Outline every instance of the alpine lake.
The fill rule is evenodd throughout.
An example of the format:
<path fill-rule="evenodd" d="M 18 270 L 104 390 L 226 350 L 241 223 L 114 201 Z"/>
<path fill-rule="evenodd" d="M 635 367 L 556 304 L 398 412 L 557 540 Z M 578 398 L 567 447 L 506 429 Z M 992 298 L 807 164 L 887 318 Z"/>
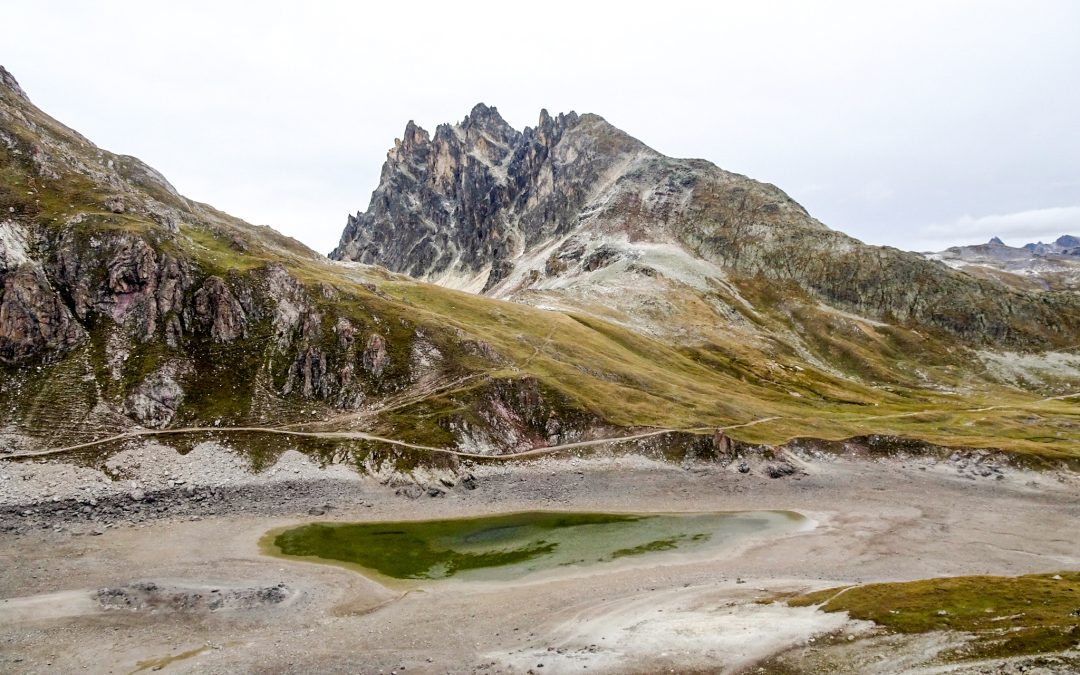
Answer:
<path fill-rule="evenodd" d="M 788 511 L 765 511 L 641 514 L 553 512 L 538 511 L 455 519 L 346 523 L 316 522 L 269 532 L 260 543 L 264 551 L 274 556 L 345 566 L 380 580 L 441 580 L 453 577 L 470 581 L 508 581 L 559 568 L 617 565 L 622 561 L 692 554 L 697 557 L 724 550 L 751 536 L 776 535 L 807 529 L 813 523 L 800 514 Z"/>

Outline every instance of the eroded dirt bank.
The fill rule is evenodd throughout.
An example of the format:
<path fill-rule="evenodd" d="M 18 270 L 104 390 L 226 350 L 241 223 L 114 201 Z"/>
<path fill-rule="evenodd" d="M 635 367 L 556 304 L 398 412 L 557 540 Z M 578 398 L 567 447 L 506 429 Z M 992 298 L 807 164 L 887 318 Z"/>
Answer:
<path fill-rule="evenodd" d="M 806 460 L 774 479 L 762 465 L 746 473 L 712 464 L 673 465 L 639 458 L 547 459 L 520 465 L 475 466 L 454 476 L 431 473 L 417 482 L 354 475 L 337 467 L 328 473 L 293 456 L 258 477 L 212 481 L 154 454 L 129 475 L 123 492 L 85 497 L 56 491 L 42 504 L 16 503 L 22 492 L 7 489 L 0 534 L 0 670 L 7 672 L 129 672 L 159 668 L 169 672 L 586 672 L 733 671 L 779 666 L 763 660 L 794 647 L 806 654 L 799 662 L 824 672 L 921 672 L 946 641 L 942 636 L 897 640 L 839 615 L 753 602 L 771 594 L 851 583 L 968 574 L 1013 574 L 1080 568 L 1078 480 L 1071 474 L 971 470 L 949 462 Z M 669 558 L 660 566 L 644 557 L 636 567 L 590 567 L 516 584 L 438 583 L 404 594 L 345 569 L 261 555 L 258 540 L 268 529 L 311 519 L 341 520 L 443 517 L 531 509 L 646 511 L 791 509 L 818 522 L 811 532 L 757 540 L 708 560 Z M 1067 659 L 1035 666 L 1061 673 L 1077 666 Z M 19 471 L 69 471 L 71 467 L 26 464 Z M 827 655 L 854 648 L 860 657 L 829 661 Z M 993 668 L 1029 668 L 1035 661 L 1023 660 Z"/>

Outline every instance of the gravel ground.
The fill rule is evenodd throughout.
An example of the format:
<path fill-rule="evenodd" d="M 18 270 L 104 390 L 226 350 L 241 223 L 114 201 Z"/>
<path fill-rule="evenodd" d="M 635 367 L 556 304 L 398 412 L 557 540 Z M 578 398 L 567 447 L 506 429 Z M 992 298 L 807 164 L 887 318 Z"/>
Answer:
<path fill-rule="evenodd" d="M 1071 535 L 1080 516 L 1075 474 L 1022 471 L 986 454 L 939 459 L 914 457 L 862 460 L 807 451 L 782 459 L 749 458 L 725 464 L 690 463 L 678 465 L 637 457 L 550 458 L 515 464 L 462 466 L 455 472 L 420 471 L 410 476 L 360 476 L 346 467 L 320 468 L 302 456 L 285 453 L 276 464 L 257 474 L 226 450 L 207 446 L 182 457 L 155 445 L 111 457 L 106 473 L 51 460 L 46 463 L 0 463 L 5 485 L 0 510 L 0 672 L 129 672 L 162 668 L 170 672 L 387 673 L 738 672 L 769 664 L 776 654 L 806 652 L 798 661 L 813 673 L 817 664 L 851 663 L 847 672 L 924 672 L 933 655 L 956 641 L 947 634 L 901 640 L 835 615 L 755 603 L 770 594 L 854 583 L 964 574 L 1014 574 L 1080 568 L 1080 541 Z M 810 532 L 753 539 L 705 559 L 678 556 L 578 569 L 512 582 L 435 582 L 411 589 L 383 585 L 349 569 L 266 556 L 259 542 L 269 530 L 311 520 L 383 520 L 463 516 L 537 509 L 640 512 L 782 509 L 798 511 L 818 524 Z M 1055 663 L 1030 660 L 974 666 L 967 673 L 1026 668 L 1031 672 L 1072 672 L 1080 662 L 1065 654 Z M 858 659 L 824 658 L 839 649 L 857 649 Z"/>

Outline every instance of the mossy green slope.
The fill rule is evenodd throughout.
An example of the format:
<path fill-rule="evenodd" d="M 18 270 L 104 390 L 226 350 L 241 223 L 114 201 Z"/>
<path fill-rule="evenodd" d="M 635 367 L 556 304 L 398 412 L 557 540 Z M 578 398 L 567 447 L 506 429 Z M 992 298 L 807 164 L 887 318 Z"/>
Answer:
<path fill-rule="evenodd" d="M 1073 649 L 1080 641 L 1080 572 L 1063 572 L 1015 577 L 980 576 L 941 578 L 899 583 L 884 583 L 819 591 L 788 600 L 791 606 L 820 605 L 825 612 L 847 611 L 853 618 L 867 620 L 901 633 L 923 633 L 931 631 L 954 631 L 971 635 L 971 641 L 943 656 L 955 659 L 972 659 L 1058 652 Z"/>

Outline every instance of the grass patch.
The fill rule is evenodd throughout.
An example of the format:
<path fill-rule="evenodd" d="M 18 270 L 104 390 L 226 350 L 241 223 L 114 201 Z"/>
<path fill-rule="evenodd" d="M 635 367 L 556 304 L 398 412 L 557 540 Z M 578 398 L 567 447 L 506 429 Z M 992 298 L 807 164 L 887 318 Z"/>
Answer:
<path fill-rule="evenodd" d="M 847 611 L 853 618 L 872 621 L 899 633 L 920 633 L 938 630 L 960 631 L 974 636 L 971 642 L 946 654 L 946 658 L 969 659 L 1050 653 L 1070 649 L 1080 643 L 1080 571 L 1013 577 L 983 576 L 941 578 L 899 583 L 885 583 L 819 591 L 788 600 L 790 606 L 822 605 L 821 610 L 828 612 Z"/>

